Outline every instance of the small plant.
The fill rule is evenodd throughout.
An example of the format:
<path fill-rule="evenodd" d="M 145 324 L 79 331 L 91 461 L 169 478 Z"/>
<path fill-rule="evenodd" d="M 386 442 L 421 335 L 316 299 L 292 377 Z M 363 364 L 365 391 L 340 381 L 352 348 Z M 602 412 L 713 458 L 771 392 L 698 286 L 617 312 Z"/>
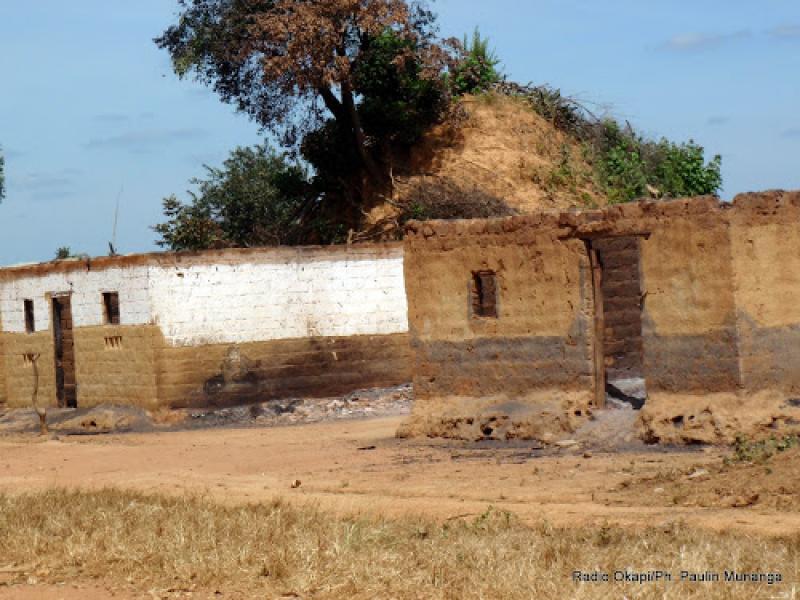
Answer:
<path fill-rule="evenodd" d="M 55 260 L 62 260 L 72 258 L 74 255 L 70 247 L 68 246 L 63 246 L 56 249 Z"/>
<path fill-rule="evenodd" d="M 775 455 L 795 447 L 800 446 L 800 436 L 796 435 L 788 435 L 781 437 L 772 436 L 768 439 L 756 441 L 750 439 L 742 435 L 736 437 L 733 448 L 733 456 L 726 459 L 726 463 L 730 464 L 736 462 L 762 463 L 768 460 Z"/>
<path fill-rule="evenodd" d="M 488 38 L 483 38 L 476 27 L 471 39 L 466 34 L 462 43 L 457 46 L 458 57 L 449 75 L 452 92 L 455 96 L 482 93 L 490 90 L 494 84 L 500 81 L 501 77 L 497 68 L 500 62 L 494 51 L 490 47 Z"/>
<path fill-rule="evenodd" d="M 518 518 L 512 513 L 506 510 L 498 509 L 494 506 L 490 505 L 487 509 L 473 520 L 470 526 L 474 532 L 489 533 L 495 533 L 507 531 L 518 524 Z"/>

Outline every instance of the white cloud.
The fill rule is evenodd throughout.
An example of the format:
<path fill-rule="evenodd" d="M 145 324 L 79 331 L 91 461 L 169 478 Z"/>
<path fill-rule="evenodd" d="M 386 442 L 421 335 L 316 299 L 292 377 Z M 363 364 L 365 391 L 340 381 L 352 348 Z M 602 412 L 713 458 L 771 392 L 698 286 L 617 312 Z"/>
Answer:
<path fill-rule="evenodd" d="M 767 32 L 771 37 L 784 40 L 791 39 L 795 39 L 800 40 L 800 25 L 786 24 L 775 27 Z"/>
<path fill-rule="evenodd" d="M 675 35 L 669 40 L 662 44 L 662 48 L 674 51 L 692 51 L 718 47 L 723 45 L 750 38 L 752 34 L 748 29 L 730 33 L 715 34 L 692 32 Z"/>
<path fill-rule="evenodd" d="M 205 130 L 197 128 L 184 128 L 186 129 L 163 130 L 149 130 L 133 131 L 113 136 L 92 139 L 84 145 L 89 149 L 119 148 L 136 152 L 146 152 L 156 147 L 172 143 L 201 139 L 208 134 Z"/>

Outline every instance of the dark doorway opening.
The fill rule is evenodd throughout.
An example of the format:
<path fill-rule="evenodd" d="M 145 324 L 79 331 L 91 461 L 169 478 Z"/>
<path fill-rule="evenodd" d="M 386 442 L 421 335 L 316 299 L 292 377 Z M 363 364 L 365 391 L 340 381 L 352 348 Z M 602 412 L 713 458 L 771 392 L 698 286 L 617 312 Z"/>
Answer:
<path fill-rule="evenodd" d="M 599 276 L 595 278 L 596 298 L 599 292 L 597 333 L 603 352 L 598 352 L 595 360 L 603 362 L 596 367 L 602 371 L 602 388 L 606 402 L 624 402 L 640 410 L 647 398 L 644 374 L 642 323 L 643 299 L 641 276 L 641 238 L 636 236 L 595 239 L 590 243 Z"/>
<path fill-rule="evenodd" d="M 75 360 L 73 327 L 70 295 L 52 297 L 52 303 L 54 346 L 57 402 L 59 407 L 77 408 L 77 387 L 75 367 Z"/>

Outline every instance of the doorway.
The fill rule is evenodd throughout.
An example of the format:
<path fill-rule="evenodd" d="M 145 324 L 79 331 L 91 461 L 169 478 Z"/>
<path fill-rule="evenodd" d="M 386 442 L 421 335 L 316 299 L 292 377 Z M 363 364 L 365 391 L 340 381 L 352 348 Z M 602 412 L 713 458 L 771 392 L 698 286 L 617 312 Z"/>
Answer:
<path fill-rule="evenodd" d="M 604 393 L 603 403 L 628 403 L 636 409 L 642 409 L 647 397 L 644 373 L 644 354 L 642 330 L 642 317 L 644 297 L 641 278 L 641 236 L 628 236 L 595 239 L 590 243 L 592 258 L 595 263 L 596 335 L 599 347 L 596 356 L 598 373 L 599 393 Z"/>
<path fill-rule="evenodd" d="M 68 294 L 52 297 L 52 307 L 55 363 L 56 387 L 58 407 L 77 408 L 77 384 L 76 380 L 74 342 L 71 306 L 71 298 Z"/>

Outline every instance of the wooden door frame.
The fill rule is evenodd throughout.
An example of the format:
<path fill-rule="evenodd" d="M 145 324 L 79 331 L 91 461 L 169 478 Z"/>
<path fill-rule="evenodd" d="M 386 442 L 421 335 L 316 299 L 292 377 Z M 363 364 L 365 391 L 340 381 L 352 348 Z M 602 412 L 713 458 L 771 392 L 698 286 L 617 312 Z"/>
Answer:
<path fill-rule="evenodd" d="M 593 359 L 594 381 L 594 404 L 596 408 L 604 408 L 606 404 L 606 379 L 605 356 L 605 328 L 604 299 L 602 287 L 603 279 L 602 265 L 597 252 L 594 247 L 591 239 L 583 239 L 589 260 L 592 279 L 593 317 Z"/>
<path fill-rule="evenodd" d="M 63 375 L 61 386 L 59 386 L 59 366 L 58 347 L 60 344 L 63 358 L 63 330 L 60 329 L 61 325 L 56 317 L 57 313 L 56 307 L 58 303 L 62 308 L 66 304 L 68 304 L 70 322 L 73 321 L 72 306 L 72 292 L 49 293 L 49 298 L 53 349 L 56 403 L 60 408 L 69 407 L 66 391 L 66 387 L 63 381 Z M 71 329 L 72 335 L 72 356 L 73 360 L 72 367 L 73 372 L 72 374 L 75 381 L 75 407 L 77 407 L 77 398 L 78 394 L 76 360 L 74 338 L 74 321 Z M 59 332 L 61 337 L 61 341 L 59 345 Z M 62 302 L 66 298 L 69 302 Z M 61 366 L 62 372 L 63 374 L 63 366 Z"/>
<path fill-rule="evenodd" d="M 605 353 L 605 318 L 603 286 L 603 266 L 598 253 L 593 244 L 595 240 L 626 237 L 635 237 L 646 240 L 651 236 L 651 232 L 635 231 L 626 232 L 598 234 L 578 236 L 584 243 L 588 258 L 592 277 L 592 293 L 594 309 L 593 324 L 593 358 L 594 380 L 594 403 L 596 408 L 604 408 L 606 404 L 606 376 Z M 639 267 L 641 270 L 641 257 Z"/>

